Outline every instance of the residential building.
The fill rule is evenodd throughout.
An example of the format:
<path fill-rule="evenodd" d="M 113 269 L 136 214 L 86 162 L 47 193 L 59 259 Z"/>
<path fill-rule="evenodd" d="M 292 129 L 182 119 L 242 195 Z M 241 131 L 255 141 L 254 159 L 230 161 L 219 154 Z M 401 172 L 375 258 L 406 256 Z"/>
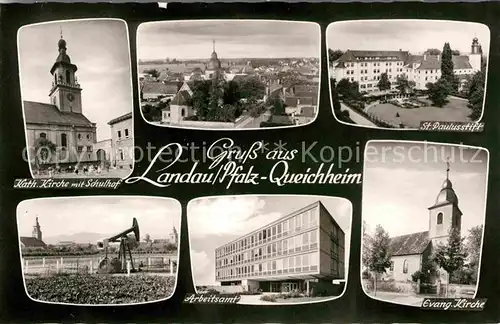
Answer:
<path fill-rule="evenodd" d="M 127 113 L 108 122 L 111 128 L 112 139 L 111 144 L 112 144 L 113 160 L 111 161 L 112 165 L 120 169 L 127 168 L 133 169 L 134 159 L 133 122 L 132 113 Z"/>
<path fill-rule="evenodd" d="M 258 229 L 254 230 L 243 236 L 220 247 L 215 250 L 215 265 L 216 281 L 220 282 L 222 286 L 235 285 L 240 285 L 247 291 L 281 292 L 300 291 L 310 292 L 312 287 L 319 282 L 332 284 L 333 280 L 344 279 L 345 273 L 344 267 L 345 259 L 344 251 L 345 237 L 344 232 L 327 209 L 321 202 L 317 201 Z"/>

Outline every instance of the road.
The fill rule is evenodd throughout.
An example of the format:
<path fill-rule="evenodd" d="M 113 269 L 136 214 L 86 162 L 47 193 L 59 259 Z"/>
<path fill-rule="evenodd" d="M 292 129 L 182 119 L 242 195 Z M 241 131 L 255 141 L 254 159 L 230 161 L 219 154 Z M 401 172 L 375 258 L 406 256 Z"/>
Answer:
<path fill-rule="evenodd" d="M 260 128 L 261 121 L 262 122 L 266 121 L 270 118 L 270 114 L 267 110 L 266 112 L 255 118 L 251 117 L 249 117 L 236 126 L 236 128 Z"/>
<path fill-rule="evenodd" d="M 368 126 L 377 127 L 377 125 L 372 122 L 368 119 L 346 105 L 342 103 L 341 102 L 341 106 L 342 110 L 346 110 L 349 111 L 349 117 L 358 125 Z"/>

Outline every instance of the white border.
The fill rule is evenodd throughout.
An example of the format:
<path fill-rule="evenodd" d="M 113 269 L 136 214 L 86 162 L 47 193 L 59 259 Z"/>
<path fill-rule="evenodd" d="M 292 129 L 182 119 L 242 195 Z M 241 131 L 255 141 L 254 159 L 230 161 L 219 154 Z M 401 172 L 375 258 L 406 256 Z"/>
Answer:
<path fill-rule="evenodd" d="M 189 229 L 189 208 L 190 204 L 198 200 L 214 199 L 223 198 L 221 199 L 229 198 L 252 197 L 258 197 L 267 198 L 271 197 L 280 198 L 307 197 L 314 199 L 329 199 L 344 200 L 350 204 L 351 209 L 350 222 L 349 251 L 347 254 L 344 247 L 344 264 L 345 278 L 340 280 L 344 281 L 344 289 L 340 295 L 315 301 L 278 303 L 265 303 L 259 304 L 257 303 L 253 304 L 237 302 L 238 305 L 255 306 L 281 306 L 292 305 L 313 304 L 327 302 L 341 298 L 346 292 L 348 283 L 349 267 L 351 251 L 352 231 L 353 217 L 354 207 L 352 203 L 349 199 L 342 197 L 319 195 L 282 194 L 244 194 L 240 195 L 226 195 L 206 196 L 192 199 L 188 202 L 186 210 L 187 211 L 188 231 L 188 236 L 190 252 L 190 259 L 192 278 L 195 293 L 198 294 L 193 269 L 193 261 L 191 257 L 191 252 L 193 249 L 191 243 L 191 235 Z M 331 216 L 336 221 L 333 215 Z M 215 263 L 210 266 L 215 266 Z"/>
<path fill-rule="evenodd" d="M 479 260 L 478 273 L 476 282 L 474 296 L 471 298 L 476 298 L 478 288 L 480 282 L 481 264 L 483 253 L 484 235 L 486 223 L 486 215 L 488 191 L 489 164 L 490 158 L 490 154 L 488 149 L 482 147 L 457 144 L 434 142 L 425 141 L 395 140 L 369 140 L 365 146 L 364 157 L 366 153 L 368 146 L 371 142 L 378 143 L 415 143 L 421 145 L 429 144 L 439 146 L 465 147 L 466 148 L 485 151 L 487 156 L 485 189 L 484 206 L 483 205 L 484 214 L 482 223 L 483 227 Z M 400 305 L 418 308 L 421 308 L 421 306 L 406 304 L 378 298 L 367 293 L 363 284 L 363 263 L 362 259 L 363 255 L 363 206 L 361 206 L 361 227 L 360 260 L 360 284 L 365 295 L 372 299 L 392 304 Z M 364 174 L 366 166 L 366 159 L 364 159 L 363 174 Z M 363 197 L 364 185 L 363 184 L 362 195 L 362 199 Z M 435 297 L 439 299 L 439 296 Z"/>
<path fill-rule="evenodd" d="M 140 27 L 145 25 L 164 24 L 170 24 L 192 22 L 231 22 L 237 24 L 240 22 L 278 22 L 282 23 L 305 24 L 316 25 L 318 29 L 318 42 L 319 54 L 318 52 L 319 70 L 318 95 L 316 113 L 314 119 L 306 124 L 298 125 L 283 126 L 259 128 L 217 128 L 195 127 L 186 127 L 175 125 L 165 125 L 152 123 L 145 118 L 141 108 L 140 95 L 140 87 L 138 87 L 139 97 L 139 103 L 140 113 L 144 121 L 149 124 L 158 127 L 195 130 L 218 131 L 249 131 L 262 130 L 285 129 L 301 127 L 314 123 L 318 117 L 319 113 L 321 88 L 322 88 L 321 81 L 322 68 L 321 67 L 322 60 L 321 55 L 322 51 L 321 28 L 319 24 L 314 22 L 304 21 L 276 20 L 268 19 L 201 19 L 197 20 L 176 20 L 156 21 L 141 23 L 137 28 L 136 34 L 137 74 L 138 84 L 140 84 L 139 77 L 139 58 L 138 54 Z"/>
<path fill-rule="evenodd" d="M 57 20 L 26 25 L 20 27 L 17 32 L 17 49 L 18 59 L 19 83 L 21 98 L 21 102 L 25 135 L 26 149 L 28 146 L 28 135 L 26 117 L 24 103 L 25 99 L 23 93 L 21 69 L 20 40 L 20 34 L 23 28 L 30 27 L 34 27 L 39 25 L 63 23 L 67 23 L 87 21 L 119 21 L 124 23 L 126 31 L 129 67 L 130 83 L 130 89 L 133 91 L 131 55 L 129 29 L 126 21 L 122 19 L 112 18 L 86 18 L 84 19 L 77 19 Z M 131 108 L 132 128 L 132 148 L 134 148 L 131 159 L 133 167 L 128 175 L 122 178 L 123 180 L 129 177 L 133 172 L 135 168 L 135 131 L 134 122 L 135 118 L 134 113 L 134 103 L 133 96 L 131 96 L 130 104 Z M 41 177 L 35 177 L 33 173 L 32 166 L 30 162 L 29 150 L 28 149 L 26 155 L 28 159 L 27 161 L 30 171 L 32 179 L 45 179 Z M 72 179 L 71 175 L 66 177 L 62 177 L 59 179 Z M 81 179 L 90 179 L 94 177 L 89 176 Z"/>
<path fill-rule="evenodd" d="M 480 122 L 484 115 L 487 91 L 488 89 L 487 84 L 490 55 L 491 41 L 491 29 L 486 25 L 481 23 L 462 21 L 431 19 L 362 19 L 358 20 L 350 20 L 334 22 L 329 24 L 326 29 L 325 38 L 327 55 L 328 78 L 329 82 L 328 83 L 331 111 L 337 121 L 338 122 L 346 125 L 364 128 L 397 131 L 424 131 L 418 128 L 390 128 L 375 126 L 370 126 L 351 123 L 340 121 L 333 109 L 333 102 L 331 94 L 331 83 L 332 75 L 330 75 L 330 65 L 328 51 L 329 47 L 328 40 L 329 30 L 332 25 L 364 21 L 369 22 L 419 22 L 429 21 L 438 22 L 444 22 L 462 24 L 472 24 L 487 27 L 489 34 L 489 45 L 487 51 L 487 58 L 485 74 L 485 85 L 481 116 L 473 123 Z"/>
<path fill-rule="evenodd" d="M 106 195 L 102 196 L 79 196 L 57 197 L 41 198 L 27 199 L 20 202 L 17 206 L 16 210 L 17 218 L 16 216 L 18 232 L 19 251 L 23 281 L 26 295 L 33 301 L 45 304 L 47 304 L 81 306 L 91 306 L 95 307 L 110 306 L 129 306 L 147 304 L 155 303 L 168 300 L 174 295 L 177 289 L 178 281 L 179 265 L 181 246 L 181 239 L 182 209 L 181 203 L 176 199 L 168 197 L 145 196 L 133 195 L 114 196 L 110 195 Z M 177 264 L 175 276 L 175 284 L 170 295 L 164 298 L 151 301 L 125 304 L 81 304 L 57 302 L 38 300 L 31 297 L 27 289 L 24 271 L 24 265 L 21 248 L 21 242 L 20 240 L 21 234 L 19 230 L 19 219 L 25 216 L 19 213 L 19 208 L 23 202 L 29 201 L 46 200 L 51 200 L 53 199 L 58 200 L 81 199 L 98 198 L 102 199 L 117 198 L 123 199 L 134 198 L 138 198 L 154 200 L 167 200 L 177 204 L 179 221 L 178 227 L 178 231 Z"/>

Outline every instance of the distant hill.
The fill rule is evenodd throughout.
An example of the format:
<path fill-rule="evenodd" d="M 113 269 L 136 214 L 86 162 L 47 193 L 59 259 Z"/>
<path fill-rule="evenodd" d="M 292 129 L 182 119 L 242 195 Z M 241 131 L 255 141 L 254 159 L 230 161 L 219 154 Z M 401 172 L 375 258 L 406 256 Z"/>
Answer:
<path fill-rule="evenodd" d="M 47 244 L 56 244 L 62 241 L 70 241 L 75 243 L 84 244 L 90 243 L 95 244 L 98 240 L 112 236 L 109 234 L 105 234 L 86 232 L 80 232 L 82 233 L 77 233 L 69 235 L 60 235 L 51 237 L 43 238 L 43 241 Z"/>

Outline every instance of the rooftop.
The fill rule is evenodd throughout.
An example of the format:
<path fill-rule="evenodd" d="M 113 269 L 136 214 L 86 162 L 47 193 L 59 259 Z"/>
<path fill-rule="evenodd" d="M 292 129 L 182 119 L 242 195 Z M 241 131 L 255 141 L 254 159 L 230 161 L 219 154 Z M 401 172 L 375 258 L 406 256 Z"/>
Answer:
<path fill-rule="evenodd" d="M 389 249 L 390 253 L 394 256 L 407 255 L 418 254 L 422 254 L 425 250 L 430 242 L 429 237 L 429 231 L 419 232 L 395 237 L 391 238 L 389 245 Z"/>
<path fill-rule="evenodd" d="M 90 127 L 95 127 L 95 124 L 90 121 L 81 113 L 67 112 L 61 112 L 55 105 L 30 101 L 24 101 L 25 122 L 28 124 L 62 125 Z"/>
<path fill-rule="evenodd" d="M 133 118 L 132 117 L 132 112 L 130 112 L 123 115 L 113 119 L 107 123 L 110 125 L 112 125 L 125 120 Z"/>

